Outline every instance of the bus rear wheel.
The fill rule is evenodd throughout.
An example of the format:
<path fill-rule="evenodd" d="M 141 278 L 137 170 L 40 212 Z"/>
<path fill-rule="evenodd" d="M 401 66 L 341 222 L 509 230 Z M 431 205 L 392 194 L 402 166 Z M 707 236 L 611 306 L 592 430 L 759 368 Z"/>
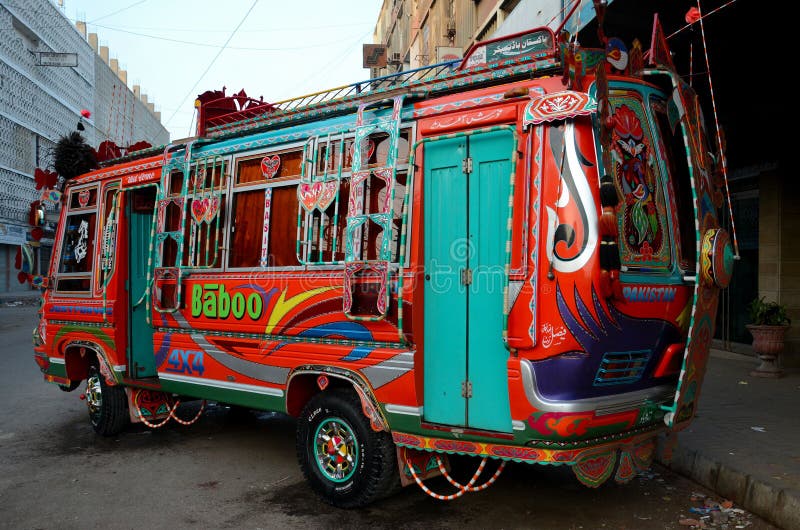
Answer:
<path fill-rule="evenodd" d="M 85 399 L 89 414 L 90 421 L 95 432 L 103 436 L 113 436 L 122 431 L 129 420 L 127 408 L 127 398 L 123 387 L 108 385 L 97 367 L 93 366 L 89 368 L 89 375 L 86 381 Z"/>
<path fill-rule="evenodd" d="M 296 448 L 299 463 L 304 475 L 314 491 L 329 504 L 342 508 L 354 508 L 364 506 L 391 493 L 399 482 L 395 448 L 389 432 L 373 432 L 367 419 L 362 413 L 360 400 L 353 391 L 322 392 L 311 399 L 298 419 Z"/>

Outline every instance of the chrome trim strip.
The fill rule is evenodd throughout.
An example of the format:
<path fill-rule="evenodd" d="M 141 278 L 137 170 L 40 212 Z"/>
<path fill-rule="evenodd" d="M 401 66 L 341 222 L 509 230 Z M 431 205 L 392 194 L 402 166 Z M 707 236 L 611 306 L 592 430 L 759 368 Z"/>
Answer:
<path fill-rule="evenodd" d="M 289 368 L 269 365 L 248 360 L 229 354 L 215 347 L 208 341 L 204 335 L 194 333 L 189 336 L 203 349 L 206 354 L 227 368 L 251 378 L 275 384 L 285 384 L 288 378 Z"/>
<path fill-rule="evenodd" d="M 125 365 L 117 365 L 113 366 L 113 371 L 118 372 L 125 372 L 127 368 L 127 366 Z"/>
<path fill-rule="evenodd" d="M 223 381 L 211 380 L 162 372 L 158 372 L 159 379 L 170 381 L 192 384 L 229 390 L 243 391 L 253 393 L 278 397 L 283 397 L 284 393 L 282 389 Z"/>
<path fill-rule="evenodd" d="M 534 372 L 531 361 L 527 359 L 520 359 L 520 370 L 526 397 L 531 405 L 540 410 L 558 412 L 574 412 L 595 411 L 598 416 L 641 407 L 647 399 L 655 402 L 670 401 L 674 399 L 675 389 L 669 385 L 665 385 L 612 396 L 605 396 L 566 401 L 549 400 L 539 393 Z"/>
<path fill-rule="evenodd" d="M 49 357 L 48 359 L 51 364 L 65 364 L 65 358 L 63 358 Z"/>
<path fill-rule="evenodd" d="M 386 412 L 396 414 L 406 415 L 413 416 L 421 417 L 423 412 L 423 407 L 414 407 L 402 405 L 390 404 L 385 405 Z"/>
<path fill-rule="evenodd" d="M 524 422 L 517 420 L 512 420 L 512 429 L 516 431 L 524 431 L 526 427 Z"/>
<path fill-rule="evenodd" d="M 402 376 L 413 369 L 413 364 L 414 352 L 407 351 L 398 354 L 377 364 L 362 368 L 361 371 L 368 380 L 372 387 L 376 389 L 381 387 L 397 378 Z"/>

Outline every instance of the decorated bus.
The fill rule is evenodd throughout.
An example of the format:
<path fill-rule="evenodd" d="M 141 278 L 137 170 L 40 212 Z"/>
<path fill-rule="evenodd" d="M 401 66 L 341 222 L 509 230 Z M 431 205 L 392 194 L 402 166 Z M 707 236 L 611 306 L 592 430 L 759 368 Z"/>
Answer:
<path fill-rule="evenodd" d="M 132 152 L 66 181 L 61 193 L 61 214 L 34 341 L 35 359 L 47 380 L 66 390 L 80 389 L 96 433 L 116 436 L 131 421 L 158 427 L 172 419 L 188 424 L 202 413 L 205 400 L 291 415 L 297 419 L 297 456 L 308 483 L 325 501 L 340 507 L 361 507 L 413 482 L 438 499 L 452 499 L 492 484 L 509 461 L 569 466 L 582 483 L 595 487 L 610 478 L 624 484 L 651 463 L 657 438 L 687 427 L 696 411 L 713 334 L 718 295 L 730 279 L 734 251 L 719 214 L 724 197 L 719 154 L 708 139 L 696 93 L 677 75 L 658 24 L 649 49 L 608 38 L 601 49 L 580 48 L 568 35 L 545 28 L 475 44 L 462 59 L 276 103 L 213 91 L 198 96 L 198 136 L 165 146 Z M 476 456 L 477 471 L 463 484 L 450 475 L 447 459 L 452 454 Z M 452 491 L 432 492 L 424 480 L 442 473 Z"/>

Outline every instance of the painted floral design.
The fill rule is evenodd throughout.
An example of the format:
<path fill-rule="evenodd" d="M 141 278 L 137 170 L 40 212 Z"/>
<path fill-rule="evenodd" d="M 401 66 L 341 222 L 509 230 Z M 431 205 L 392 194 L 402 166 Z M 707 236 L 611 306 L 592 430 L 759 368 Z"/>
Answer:
<path fill-rule="evenodd" d="M 635 254 L 647 254 L 649 258 L 660 252 L 663 239 L 662 229 L 655 200 L 655 182 L 649 166 L 650 150 L 650 143 L 644 134 L 640 118 L 628 105 L 622 104 L 614 110 L 613 120 L 614 156 L 616 163 L 617 181 L 625 201 L 624 208 L 623 227 L 624 243 Z"/>

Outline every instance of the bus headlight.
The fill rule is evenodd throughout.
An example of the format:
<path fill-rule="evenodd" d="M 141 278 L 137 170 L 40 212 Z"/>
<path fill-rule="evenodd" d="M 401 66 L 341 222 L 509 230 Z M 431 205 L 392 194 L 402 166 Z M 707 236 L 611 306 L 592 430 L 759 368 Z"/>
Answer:
<path fill-rule="evenodd" d="M 44 345 L 44 342 L 42 338 L 39 330 L 39 326 L 37 325 L 33 330 L 32 336 L 33 346 L 35 347 L 39 347 Z"/>

